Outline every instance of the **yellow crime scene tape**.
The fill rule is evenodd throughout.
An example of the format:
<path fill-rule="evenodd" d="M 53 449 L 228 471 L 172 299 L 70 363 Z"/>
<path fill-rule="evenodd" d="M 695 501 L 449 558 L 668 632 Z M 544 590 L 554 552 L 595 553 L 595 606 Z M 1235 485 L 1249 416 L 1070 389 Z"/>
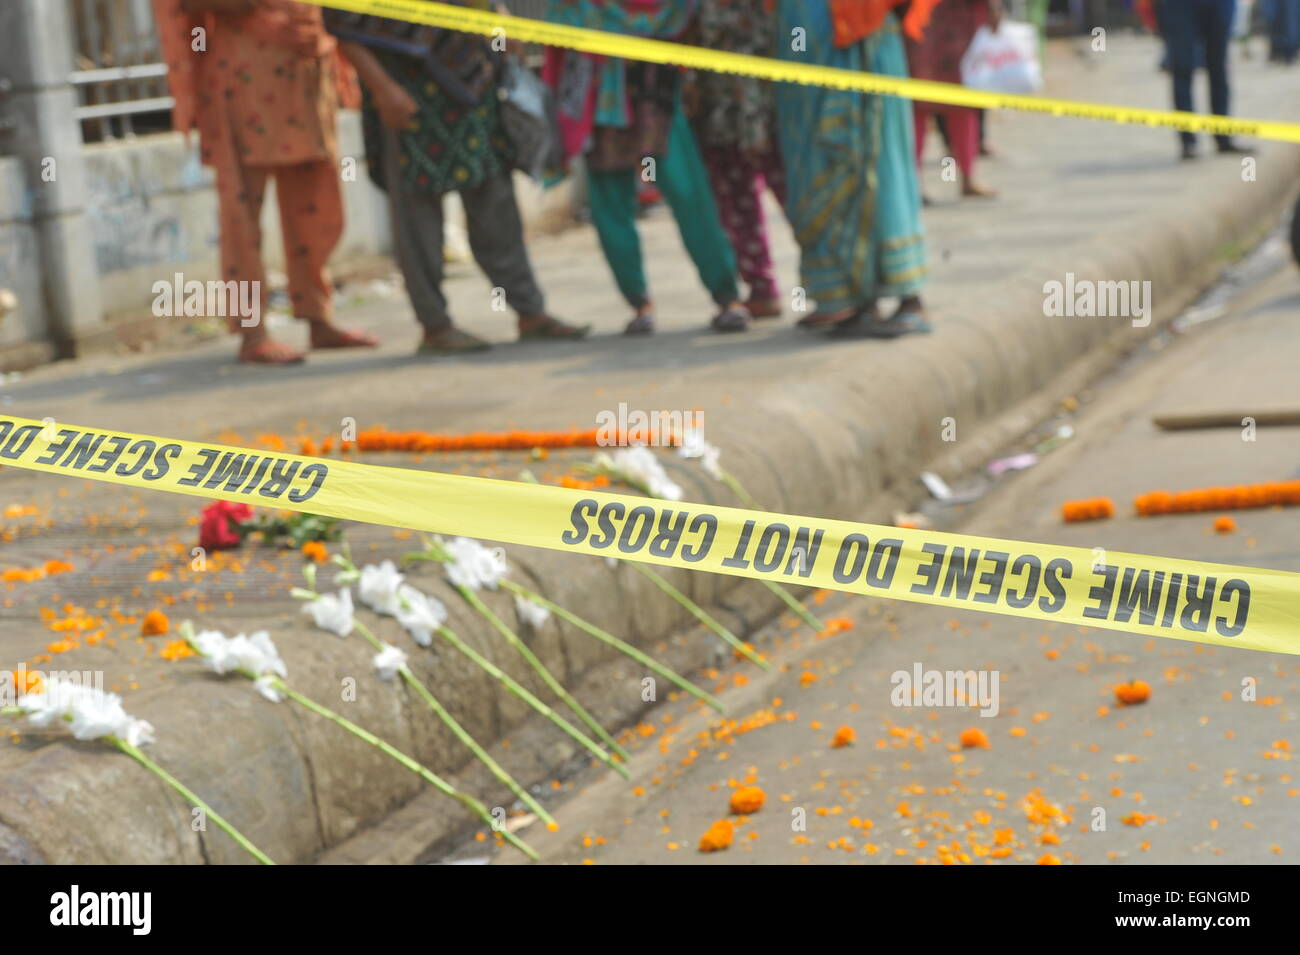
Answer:
<path fill-rule="evenodd" d="M 1235 647 L 1300 655 L 1300 574 L 1071 547 L 856 523 L 333 460 L 6 417 L 0 419 L 0 465 L 149 489 L 319 514 L 342 519 L 822 588 L 844 592 Z"/>
<path fill-rule="evenodd" d="M 315 5 L 408 21 L 457 31 L 512 39 L 589 53 L 688 68 L 744 75 L 763 79 L 889 95 L 935 103 L 989 109 L 1001 109 L 1218 135 L 1240 136 L 1300 143 L 1300 123 L 1217 116 L 976 90 L 961 85 L 904 78 L 721 51 L 660 40 L 622 35 L 422 0 L 304 0 Z"/>

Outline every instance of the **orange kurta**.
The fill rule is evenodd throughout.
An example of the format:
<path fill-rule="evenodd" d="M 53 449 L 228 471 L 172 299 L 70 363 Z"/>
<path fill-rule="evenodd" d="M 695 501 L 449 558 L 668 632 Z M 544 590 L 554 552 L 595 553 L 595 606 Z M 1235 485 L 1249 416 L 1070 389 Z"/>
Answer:
<path fill-rule="evenodd" d="M 185 13 L 181 0 L 153 0 L 174 100 L 173 122 L 178 131 L 199 131 L 201 159 L 217 173 L 222 273 L 227 280 L 260 282 L 264 303 L 267 290 L 261 254 L 260 214 L 267 178 L 276 178 L 290 296 L 296 316 L 314 321 L 332 318 L 332 290 L 325 264 L 342 234 L 343 218 L 336 125 L 340 86 L 346 86 L 334 39 L 324 30 L 320 8 L 287 0 L 263 0 L 251 13 Z M 244 328 L 245 335 L 261 335 L 263 330 Z"/>

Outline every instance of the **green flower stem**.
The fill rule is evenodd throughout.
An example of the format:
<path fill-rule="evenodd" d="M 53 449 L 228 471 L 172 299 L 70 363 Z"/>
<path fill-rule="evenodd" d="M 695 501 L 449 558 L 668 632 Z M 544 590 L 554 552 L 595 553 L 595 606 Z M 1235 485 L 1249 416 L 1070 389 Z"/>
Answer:
<path fill-rule="evenodd" d="M 807 624 L 819 633 L 825 629 L 825 625 L 781 584 L 762 578 L 763 585 L 784 602 L 789 609 L 797 615 Z M 720 479 L 747 507 L 762 509 L 758 503 L 732 474 L 724 470 L 720 470 Z"/>
<path fill-rule="evenodd" d="M 725 713 L 725 708 L 715 697 L 691 683 L 669 668 L 661 664 L 635 647 L 582 619 L 531 590 L 509 580 L 503 580 L 502 585 L 513 592 L 546 608 L 562 619 L 586 633 L 614 647 L 702 701 L 719 713 Z"/>
<path fill-rule="evenodd" d="M 628 561 L 629 565 L 652 581 L 656 586 L 674 599 L 704 625 L 753 663 L 768 671 L 772 669 L 771 665 L 764 661 L 725 627 L 655 571 L 639 563 Z"/>
<path fill-rule="evenodd" d="M 740 483 L 735 477 L 725 470 L 720 470 L 720 479 L 747 507 L 758 508 L 761 506 L 757 502 Z"/>
<path fill-rule="evenodd" d="M 450 629 L 444 626 L 436 631 L 463 654 L 504 685 L 517 697 L 527 703 L 599 759 L 626 779 L 630 779 L 629 772 L 606 751 L 494 664 L 472 648 Z"/>
<path fill-rule="evenodd" d="M 271 684 L 278 690 L 307 709 L 335 723 L 359 738 L 377 748 L 434 786 L 443 793 L 461 803 L 495 831 L 500 831 L 506 841 L 535 861 L 539 858 L 535 851 L 511 832 L 497 826 L 495 821 L 485 806 L 473 797 L 461 792 L 429 769 L 376 736 L 337 713 L 294 690 L 281 680 L 275 679 Z"/>
<path fill-rule="evenodd" d="M 456 736 L 489 770 L 498 781 L 509 788 L 518 798 L 548 826 L 557 825 L 549 813 L 487 753 L 445 708 L 428 688 L 404 665 L 399 671 L 403 679 Z M 355 629 L 377 650 L 382 651 L 386 645 L 362 623 L 355 621 Z"/>
<path fill-rule="evenodd" d="M 803 603 L 796 598 L 787 590 L 778 583 L 764 578 L 760 578 L 761 582 L 774 594 L 785 603 L 787 607 L 818 633 L 825 629 L 825 625 L 805 607 Z"/>
<path fill-rule="evenodd" d="M 473 589 L 463 585 L 457 585 L 457 590 L 506 640 L 529 664 L 538 674 L 546 685 L 615 753 L 625 761 L 629 755 L 617 742 L 564 687 L 517 635 L 481 600 Z"/>
<path fill-rule="evenodd" d="M 109 736 L 105 740 L 142 765 L 201 811 L 260 863 L 266 865 L 275 865 L 274 861 L 261 851 L 209 805 L 160 766 L 147 757 L 139 748 L 117 737 Z"/>

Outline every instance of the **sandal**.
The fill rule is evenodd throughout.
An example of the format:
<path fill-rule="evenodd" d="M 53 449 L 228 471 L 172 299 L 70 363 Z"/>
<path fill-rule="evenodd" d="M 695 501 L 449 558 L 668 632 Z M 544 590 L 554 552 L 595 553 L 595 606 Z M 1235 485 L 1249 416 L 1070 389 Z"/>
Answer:
<path fill-rule="evenodd" d="M 378 339 L 366 333 L 346 329 L 326 323 L 312 323 L 310 342 L 313 349 L 373 348 L 379 345 Z"/>
<path fill-rule="evenodd" d="M 750 298 L 744 304 L 753 319 L 778 318 L 784 313 L 780 298 L 772 298 L 762 299 Z"/>
<path fill-rule="evenodd" d="M 832 328 L 860 317 L 861 311 L 850 311 L 843 313 L 826 313 L 817 311 L 797 320 L 796 326 L 804 329 L 813 330 Z"/>
<path fill-rule="evenodd" d="M 518 337 L 520 341 L 529 340 L 575 340 L 583 338 L 591 331 L 591 325 L 574 326 L 548 315 L 543 315 L 538 320 L 525 324 L 524 320 L 520 319 Z"/>
<path fill-rule="evenodd" d="M 655 332 L 655 319 L 652 312 L 641 312 L 634 316 L 625 327 L 623 334 L 628 336 L 649 335 Z"/>
<path fill-rule="evenodd" d="M 453 327 L 434 336 L 426 335 L 421 341 L 417 349 L 417 355 L 445 355 L 485 351 L 491 347 L 489 342 Z"/>
<path fill-rule="evenodd" d="M 710 325 L 713 330 L 721 333 L 742 332 L 748 330 L 751 320 L 750 315 L 743 305 L 735 304 L 724 308 L 711 319 Z"/>
<path fill-rule="evenodd" d="M 302 364 L 306 355 L 288 346 L 268 338 L 250 345 L 245 343 L 241 348 L 237 358 L 240 363 L 275 365 Z"/>
<path fill-rule="evenodd" d="M 900 311 L 888 319 L 859 317 L 842 323 L 834 328 L 831 333 L 831 337 L 847 339 L 891 339 L 910 334 L 926 334 L 932 331 L 933 327 L 921 312 L 913 311 Z"/>

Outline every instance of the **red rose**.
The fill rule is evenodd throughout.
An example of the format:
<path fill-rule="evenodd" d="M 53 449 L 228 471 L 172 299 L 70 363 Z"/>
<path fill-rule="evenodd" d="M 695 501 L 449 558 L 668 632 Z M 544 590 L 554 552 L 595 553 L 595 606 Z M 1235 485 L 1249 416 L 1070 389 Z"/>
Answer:
<path fill-rule="evenodd" d="M 223 501 L 215 501 L 203 509 L 201 520 L 199 542 L 200 546 L 210 551 L 237 547 L 242 541 L 242 532 L 239 524 L 252 519 L 253 509 L 248 504 Z"/>

